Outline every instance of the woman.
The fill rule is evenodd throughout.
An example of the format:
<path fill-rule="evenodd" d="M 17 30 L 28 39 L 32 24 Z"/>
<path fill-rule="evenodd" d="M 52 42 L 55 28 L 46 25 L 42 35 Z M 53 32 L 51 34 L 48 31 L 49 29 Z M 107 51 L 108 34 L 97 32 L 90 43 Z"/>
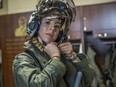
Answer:
<path fill-rule="evenodd" d="M 93 77 L 93 73 L 92 69 L 89 64 L 87 57 L 83 54 L 79 54 L 74 52 L 71 43 L 67 41 L 67 37 L 66 37 L 68 30 L 69 26 L 74 18 L 75 14 L 72 14 L 76 11 L 72 8 L 73 2 L 68 3 L 70 2 L 64 3 L 63 1 L 53 0 L 45 0 L 41 1 L 41 0 L 40 1 L 37 6 L 37 11 L 33 12 L 30 18 L 28 25 L 27 31 L 31 38 L 26 43 L 25 41 L 24 46 L 27 50 L 17 55 L 16 56 L 13 62 L 13 73 L 16 87 L 74 87 L 76 83 L 76 76 L 78 71 L 80 71 L 83 73 L 83 77 L 82 82 L 84 81 L 84 86 L 89 87 L 90 87 Z"/>

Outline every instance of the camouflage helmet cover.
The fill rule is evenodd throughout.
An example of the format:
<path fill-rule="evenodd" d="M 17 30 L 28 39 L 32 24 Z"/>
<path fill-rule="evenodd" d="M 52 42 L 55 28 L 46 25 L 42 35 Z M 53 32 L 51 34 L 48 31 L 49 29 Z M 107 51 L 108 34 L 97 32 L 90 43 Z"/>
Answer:
<path fill-rule="evenodd" d="M 52 18 L 61 18 L 63 20 L 62 25 L 61 32 L 62 30 L 63 34 L 67 35 L 67 33 L 69 29 L 69 27 L 72 21 L 74 21 L 76 13 L 75 9 L 75 5 L 73 1 L 71 0 L 39 0 L 38 4 L 36 6 L 36 11 L 33 12 L 29 20 L 27 28 L 27 33 L 32 37 L 36 36 L 39 29 L 40 28 L 41 20 L 43 17 L 47 17 L 48 16 Z"/>
<path fill-rule="evenodd" d="M 57 15 L 59 17 L 63 19 L 65 19 L 65 23 L 64 23 L 67 27 L 66 29 L 66 27 L 62 30 L 68 29 L 71 22 L 74 21 L 76 13 L 75 9 L 75 5 L 73 1 L 71 0 L 40 0 L 36 6 L 37 11 L 37 15 L 38 14 L 40 18 L 46 16 L 52 16 L 52 17 Z"/>

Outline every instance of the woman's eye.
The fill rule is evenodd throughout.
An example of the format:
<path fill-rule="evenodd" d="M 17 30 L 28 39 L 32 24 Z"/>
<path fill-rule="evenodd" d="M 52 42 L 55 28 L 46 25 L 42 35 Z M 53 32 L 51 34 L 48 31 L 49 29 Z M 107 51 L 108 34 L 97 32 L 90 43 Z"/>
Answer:
<path fill-rule="evenodd" d="M 61 28 L 61 25 L 55 25 L 55 28 Z"/>
<path fill-rule="evenodd" d="M 60 28 L 60 26 L 58 25 L 53 26 L 56 28 Z"/>
<path fill-rule="evenodd" d="M 50 24 L 50 22 L 48 21 L 45 22 L 46 24 Z"/>

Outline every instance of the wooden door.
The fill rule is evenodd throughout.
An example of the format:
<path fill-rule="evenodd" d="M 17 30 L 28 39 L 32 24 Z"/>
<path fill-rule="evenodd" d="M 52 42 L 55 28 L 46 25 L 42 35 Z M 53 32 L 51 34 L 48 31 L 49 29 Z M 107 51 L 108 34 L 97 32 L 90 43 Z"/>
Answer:
<path fill-rule="evenodd" d="M 25 40 L 25 35 L 20 35 L 23 33 L 16 33 L 18 29 L 22 29 L 22 27 L 24 26 L 26 27 L 24 28 L 23 28 L 24 30 L 27 26 L 22 24 L 26 24 L 29 18 L 31 12 L 27 12 L 29 13 L 24 13 L 16 14 L 8 15 L 0 16 L 0 39 L 1 43 L 0 41 L 0 46 L 2 50 L 2 75 L 3 73 L 2 77 L 3 87 L 14 87 L 14 84 L 12 70 L 12 66 L 13 60 L 15 55 L 23 51 L 24 50 L 23 47 L 23 43 Z"/>

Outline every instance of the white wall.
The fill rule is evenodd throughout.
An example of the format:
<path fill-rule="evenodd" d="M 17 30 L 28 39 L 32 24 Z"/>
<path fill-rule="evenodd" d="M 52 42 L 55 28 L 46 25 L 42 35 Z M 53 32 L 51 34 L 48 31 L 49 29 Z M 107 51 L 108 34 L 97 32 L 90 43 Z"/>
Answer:
<path fill-rule="evenodd" d="M 0 15 L 9 14 L 19 13 L 24 12 L 33 11 L 35 9 L 35 5 L 36 5 L 38 0 L 3 0 L 3 7 L 4 8 L 0 9 Z M 116 3 L 116 0 L 74 0 L 74 1 L 77 7 L 78 6 L 83 5 L 94 4 L 103 3 L 110 2 L 114 2 L 115 1 Z"/>
<path fill-rule="evenodd" d="M 9 14 L 14 13 L 25 12 L 32 11 L 36 8 L 35 5 L 37 4 L 37 0 L 8 0 L 8 12 Z"/>
<path fill-rule="evenodd" d="M 116 0 L 74 0 L 76 6 L 84 5 L 95 4 L 103 3 L 112 2 L 116 2 Z"/>

